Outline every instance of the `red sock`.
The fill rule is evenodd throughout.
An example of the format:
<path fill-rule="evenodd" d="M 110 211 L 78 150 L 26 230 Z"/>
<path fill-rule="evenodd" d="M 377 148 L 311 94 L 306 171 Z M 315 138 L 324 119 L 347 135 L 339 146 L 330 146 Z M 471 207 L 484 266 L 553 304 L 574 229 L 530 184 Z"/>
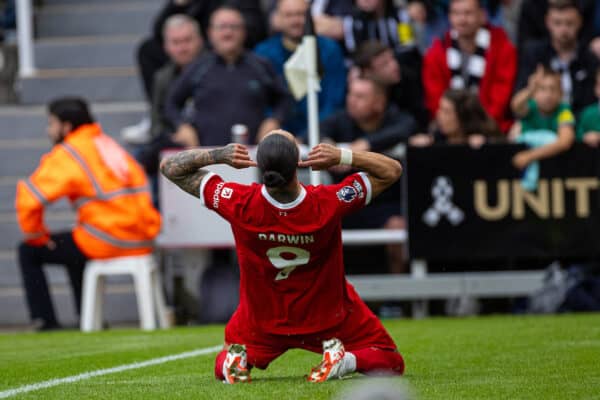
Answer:
<path fill-rule="evenodd" d="M 351 353 L 355 355 L 357 371 L 364 374 L 374 374 L 379 373 L 397 375 L 402 375 L 405 367 L 403 358 L 398 351 L 392 350 L 385 350 L 372 347 L 364 349 L 351 351 Z"/>
<path fill-rule="evenodd" d="M 221 352 L 217 354 L 215 361 L 215 375 L 216 379 L 223 381 L 225 378 L 223 374 L 223 365 L 225 361 L 227 354 L 227 350 L 222 350 Z"/>

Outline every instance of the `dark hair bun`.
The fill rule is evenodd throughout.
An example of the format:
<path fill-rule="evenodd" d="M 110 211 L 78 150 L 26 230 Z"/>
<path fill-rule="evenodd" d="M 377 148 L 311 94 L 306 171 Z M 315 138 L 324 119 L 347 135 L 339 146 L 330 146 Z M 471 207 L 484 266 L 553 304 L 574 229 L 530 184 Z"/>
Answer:
<path fill-rule="evenodd" d="M 267 188 L 275 188 L 282 187 L 294 179 L 296 172 L 299 157 L 297 144 L 282 134 L 275 133 L 267 136 L 259 143 L 256 156 L 256 160 L 259 168 L 263 174 L 263 182 Z"/>
<path fill-rule="evenodd" d="M 265 171 L 263 175 L 263 182 L 265 186 L 271 188 L 275 188 L 283 186 L 287 183 L 284 177 L 279 172 L 275 171 Z"/>

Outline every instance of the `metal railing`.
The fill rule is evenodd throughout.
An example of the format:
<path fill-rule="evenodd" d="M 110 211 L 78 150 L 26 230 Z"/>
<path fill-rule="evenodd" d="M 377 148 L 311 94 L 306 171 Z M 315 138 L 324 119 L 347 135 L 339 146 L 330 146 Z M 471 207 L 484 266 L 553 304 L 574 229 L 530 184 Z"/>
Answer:
<path fill-rule="evenodd" d="M 35 73 L 35 62 L 33 44 L 33 9 L 31 0 L 16 0 L 17 22 L 17 36 L 18 44 L 19 66 L 19 78 L 24 78 L 33 76 Z"/>

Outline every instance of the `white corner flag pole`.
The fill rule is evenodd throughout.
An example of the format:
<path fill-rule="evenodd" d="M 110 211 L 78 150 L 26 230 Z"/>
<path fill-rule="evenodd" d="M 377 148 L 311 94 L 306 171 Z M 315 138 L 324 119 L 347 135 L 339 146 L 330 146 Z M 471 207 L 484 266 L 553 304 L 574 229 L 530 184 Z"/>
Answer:
<path fill-rule="evenodd" d="M 320 89 L 319 78 L 317 71 L 317 42 L 311 15 L 310 8 L 308 8 L 305 22 L 304 33 L 301 44 L 286 62 L 284 65 L 284 73 L 290 89 L 296 101 L 300 101 L 306 94 L 307 98 L 308 132 L 308 142 L 310 150 L 320 142 L 319 125 L 318 100 L 317 93 Z M 310 183 L 317 186 L 320 182 L 320 173 L 311 169 L 310 174 Z"/>
<path fill-rule="evenodd" d="M 309 148 L 311 149 L 319 143 L 319 125 L 318 102 L 317 92 L 319 89 L 319 78 L 317 74 L 317 54 L 316 37 L 312 35 L 303 37 L 303 42 L 306 47 L 307 65 L 307 95 L 308 117 L 308 134 Z M 320 184 L 320 172 L 311 169 L 310 174 L 310 184 L 315 185 Z"/>

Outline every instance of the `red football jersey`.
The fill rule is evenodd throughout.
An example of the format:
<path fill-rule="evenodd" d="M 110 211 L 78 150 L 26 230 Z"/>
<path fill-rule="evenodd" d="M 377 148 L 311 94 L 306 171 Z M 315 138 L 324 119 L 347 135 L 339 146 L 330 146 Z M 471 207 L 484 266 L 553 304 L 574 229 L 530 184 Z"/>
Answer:
<path fill-rule="evenodd" d="M 265 333 L 282 334 L 307 334 L 327 329 L 342 322 L 354 302 L 360 299 L 345 278 L 342 250 L 341 221 L 343 216 L 368 204 L 371 197 L 370 181 L 365 173 L 357 173 L 349 176 L 337 185 L 302 186 L 301 193 L 294 202 L 283 204 L 271 197 L 263 185 L 257 184 L 246 185 L 224 181 L 217 175 L 212 173 L 203 179 L 200 189 L 200 198 L 205 206 L 215 211 L 230 222 L 235 240 L 240 270 L 240 302 L 236 313 L 252 328 Z"/>

